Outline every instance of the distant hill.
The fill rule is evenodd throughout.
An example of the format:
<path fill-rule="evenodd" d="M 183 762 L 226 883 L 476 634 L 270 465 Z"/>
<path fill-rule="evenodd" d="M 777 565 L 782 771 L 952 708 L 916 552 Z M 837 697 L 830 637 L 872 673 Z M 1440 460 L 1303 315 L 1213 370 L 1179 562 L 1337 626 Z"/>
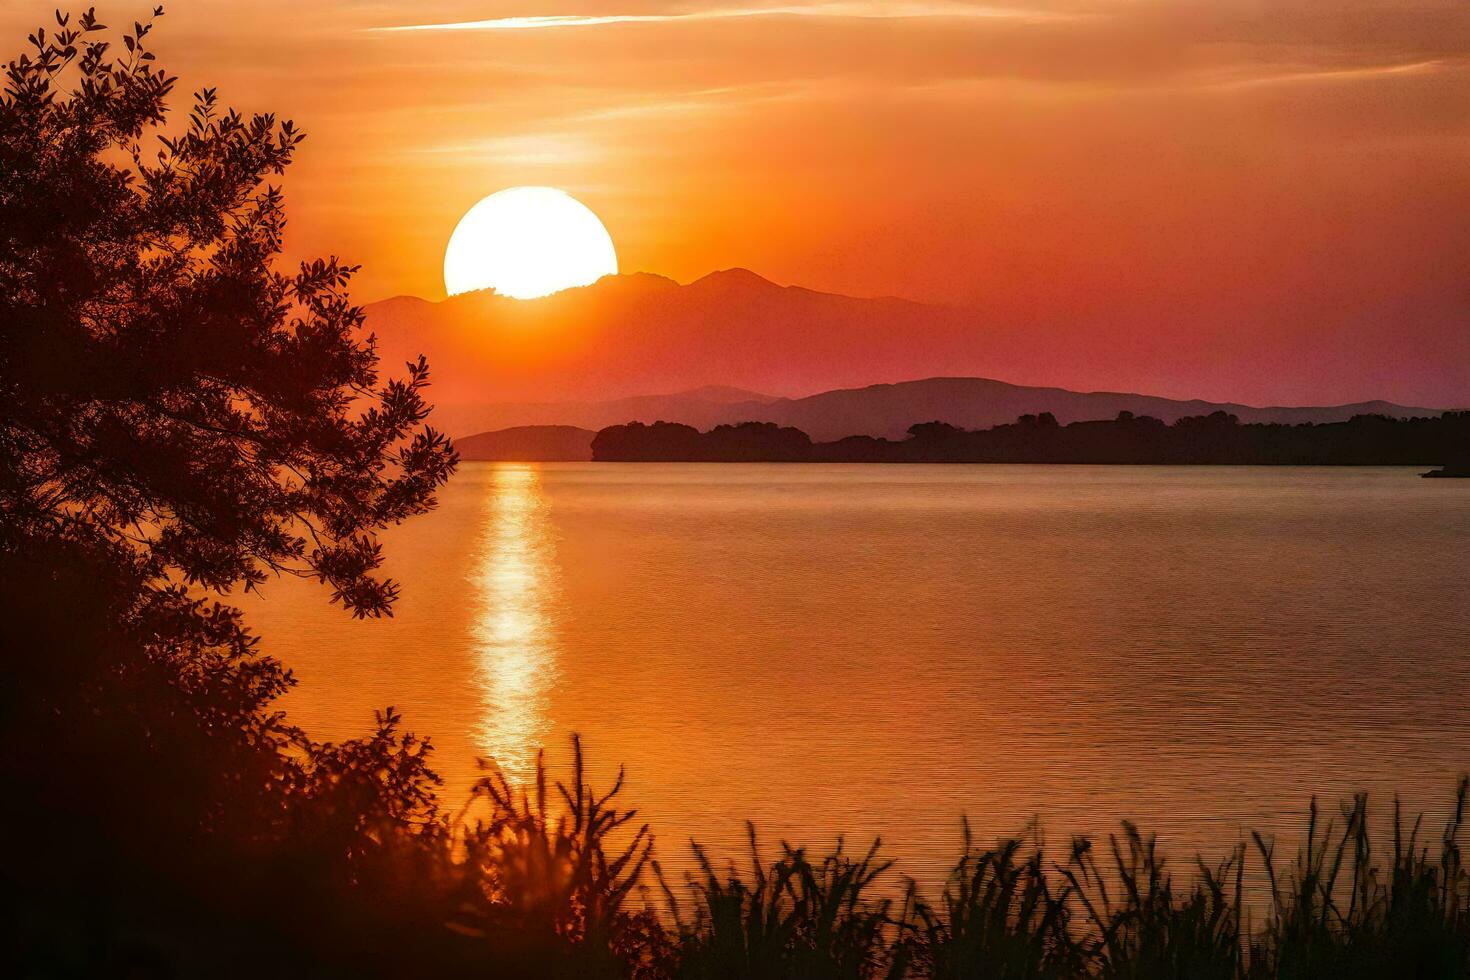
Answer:
<path fill-rule="evenodd" d="M 1405 379 L 1464 378 L 1452 352 L 1425 352 L 1405 344 L 1376 351 L 1371 375 L 1354 374 L 1365 359 L 1341 344 L 1305 346 L 1285 333 L 1243 324 L 1233 336 L 1208 343 L 1186 325 L 1148 337 L 1120 329 L 1102 331 L 1067 319 L 1048 323 L 888 297 L 860 298 L 773 283 L 749 271 L 733 268 L 684 284 L 651 274 L 620 275 L 529 302 L 478 292 L 434 303 L 406 296 L 368 305 L 367 318 L 388 371 L 423 352 L 430 360 L 435 424 L 455 436 L 522 425 L 563 424 L 595 429 L 632 420 L 671 419 L 703 427 L 725 422 L 764 419 L 801 426 L 818 439 L 859 432 L 897 436 L 911 423 L 936 417 L 970 426 L 1010 421 L 1021 413 L 1051 410 L 1061 418 L 1112 417 L 1120 407 L 1170 418 L 1212 410 L 1219 402 L 1178 402 L 1125 393 L 1150 382 L 1178 391 L 1404 391 Z M 1368 403 L 1320 410 L 1226 408 L 1244 418 L 1340 418 L 1359 410 L 1417 411 Z M 1470 402 L 1470 389 L 1458 379 L 1430 387 L 1455 392 L 1454 403 Z M 986 379 L 1059 386 L 1043 389 Z"/>
<path fill-rule="evenodd" d="M 1225 411 L 1245 422 L 1301 423 L 1343 421 L 1360 414 L 1378 414 L 1399 418 L 1439 415 L 1441 410 L 1374 401 L 1322 407 L 1259 407 L 1116 392 L 1078 392 L 1060 388 L 1028 387 L 982 378 L 935 378 L 830 391 L 798 399 L 760 397 L 739 401 L 725 391 L 717 401 L 698 391 L 603 402 L 584 402 L 487 405 L 479 415 L 491 425 L 568 424 L 594 429 L 627 422 L 676 422 L 702 429 L 748 421 L 769 422 L 798 428 L 820 442 L 856 435 L 901 439 L 911 424 L 939 420 L 967 428 L 984 428 L 1010 422 L 1024 414 L 1052 413 L 1061 423 L 1114 418 L 1122 410 L 1171 422 L 1181 418 Z"/>
<path fill-rule="evenodd" d="M 1180 418 L 1226 411 L 1246 423 L 1261 422 L 1288 424 L 1343 421 L 1361 414 L 1380 414 L 1398 418 L 1438 415 L 1443 411 L 1374 401 L 1322 407 L 1252 406 L 1196 400 L 1179 400 L 1127 392 L 1078 392 L 1061 388 L 1021 386 L 984 378 L 935 378 L 832 391 L 798 399 L 728 406 L 723 422 L 768 421 L 801 429 L 815 439 L 826 441 L 856 434 L 900 439 L 915 422 L 941 421 L 966 428 L 984 428 L 1013 421 L 1022 415 L 1050 412 L 1062 423 L 1115 418 L 1121 410 L 1171 423 Z"/>
<path fill-rule="evenodd" d="M 690 391 L 659 395 L 643 395 L 605 401 L 536 402 L 517 404 L 489 404 L 471 409 L 464 409 L 451 418 L 465 419 L 458 428 L 473 426 L 493 430 L 518 427 L 573 426 L 594 430 L 632 420 L 679 419 L 705 425 L 719 424 L 738 405 L 740 411 L 749 411 L 748 406 L 760 406 L 779 400 L 772 396 L 728 387 L 708 386 Z M 446 422 L 436 405 L 437 424 L 456 432 L 452 422 Z"/>
<path fill-rule="evenodd" d="M 896 380 L 962 362 L 978 371 L 992 362 L 962 354 L 987 332 L 977 328 L 974 314 L 895 299 L 861 299 L 778 285 L 746 270 L 726 270 L 685 285 L 649 273 L 609 276 L 594 284 L 525 302 L 485 292 L 466 294 L 435 303 L 407 296 L 367 305 L 367 321 L 388 369 L 424 353 L 430 361 L 437 424 L 453 435 L 523 424 L 561 423 L 566 420 L 533 412 L 534 405 L 548 402 L 596 403 L 649 397 L 647 392 L 676 392 L 707 403 L 766 399 L 765 392 L 808 392 L 879 380 Z M 511 421 L 485 408 L 508 402 L 524 409 Z M 627 420 L 613 415 L 598 425 Z"/>
<path fill-rule="evenodd" d="M 473 461 L 537 462 L 542 461 L 587 461 L 592 459 L 591 444 L 596 432 L 587 429 L 563 425 L 531 425 L 486 432 L 456 439 L 454 444 L 462 459 Z"/>

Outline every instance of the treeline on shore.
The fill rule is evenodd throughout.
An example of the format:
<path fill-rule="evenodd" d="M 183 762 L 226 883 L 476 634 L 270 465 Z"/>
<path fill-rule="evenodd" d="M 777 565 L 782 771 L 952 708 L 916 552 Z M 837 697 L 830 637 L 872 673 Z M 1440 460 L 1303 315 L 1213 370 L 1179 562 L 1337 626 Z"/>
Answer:
<path fill-rule="evenodd" d="M 595 461 L 1010 463 L 1334 465 L 1449 465 L 1457 468 L 1470 461 L 1470 411 L 1404 419 L 1362 414 L 1342 422 L 1314 424 L 1241 424 L 1236 416 L 1222 412 L 1183 418 L 1171 423 L 1122 411 L 1115 419 L 1059 424 L 1051 413 L 1021 416 L 1016 422 L 973 431 L 938 421 L 915 424 L 902 442 L 860 435 L 831 442 L 814 442 L 801 430 L 761 421 L 719 426 L 704 433 L 685 424 L 663 422 L 617 425 L 602 429 L 591 443 Z"/>

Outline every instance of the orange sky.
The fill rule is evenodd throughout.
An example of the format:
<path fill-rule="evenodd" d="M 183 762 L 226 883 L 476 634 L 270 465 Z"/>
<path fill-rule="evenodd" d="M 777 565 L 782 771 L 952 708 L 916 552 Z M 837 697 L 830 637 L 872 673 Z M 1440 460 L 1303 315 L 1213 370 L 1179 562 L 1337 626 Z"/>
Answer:
<path fill-rule="evenodd" d="M 1303 395 L 1470 400 L 1470 5 L 1463 0 L 1026 0 L 990 5 L 959 0 L 683 0 L 447 0 L 176 0 L 155 35 L 155 51 L 186 88 L 216 84 L 227 103 L 294 117 L 310 137 L 288 182 L 293 253 L 339 253 L 365 265 L 356 292 L 365 301 L 400 293 L 442 298 L 442 248 L 459 216 L 484 194 L 525 183 L 561 186 L 591 206 L 610 228 L 624 271 L 652 270 L 686 281 L 718 267 L 748 266 L 775 280 L 860 295 L 888 294 L 975 306 L 991 317 L 1116 332 L 1121 355 L 1133 344 L 1251 343 L 1254 336 L 1301 332 L 1324 344 L 1360 347 L 1365 364 L 1383 343 L 1425 344 L 1443 366 L 1298 387 Z M 12 0 L 0 9 L 0 26 L 17 52 L 26 30 L 46 21 L 50 5 Z M 141 14 L 149 4 L 104 3 L 98 12 L 115 21 Z M 1214 390 L 1179 393 L 1231 398 L 1241 378 L 1222 374 Z M 394 31 L 385 28 L 475 22 L 453 29 Z"/>

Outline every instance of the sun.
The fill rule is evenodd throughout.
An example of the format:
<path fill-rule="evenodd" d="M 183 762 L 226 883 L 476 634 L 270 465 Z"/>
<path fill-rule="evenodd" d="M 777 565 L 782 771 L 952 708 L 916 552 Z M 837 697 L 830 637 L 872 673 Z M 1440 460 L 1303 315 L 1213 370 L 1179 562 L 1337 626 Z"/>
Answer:
<path fill-rule="evenodd" d="M 449 295 L 488 288 L 517 299 L 529 299 L 588 284 L 619 271 L 613 243 L 604 225 L 588 207 L 561 190 L 549 187 L 521 186 L 498 191 L 475 204 L 459 221 L 447 245 L 444 262 L 445 287 Z"/>

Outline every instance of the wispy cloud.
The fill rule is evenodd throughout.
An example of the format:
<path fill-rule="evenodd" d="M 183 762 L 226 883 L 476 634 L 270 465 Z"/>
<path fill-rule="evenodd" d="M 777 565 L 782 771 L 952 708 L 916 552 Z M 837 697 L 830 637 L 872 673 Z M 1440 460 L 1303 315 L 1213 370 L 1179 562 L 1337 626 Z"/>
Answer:
<path fill-rule="evenodd" d="M 926 2 L 880 2 L 876 0 L 831 0 L 824 2 L 767 6 L 735 6 L 666 13 L 593 15 L 550 15 L 507 17 L 472 21 L 403 25 L 373 28 L 378 32 L 458 31 L 519 31 L 593 27 L 629 24 L 661 24 L 770 17 L 872 20 L 906 20 L 932 18 L 971 20 L 1047 21 L 1074 19 L 1078 15 L 1016 7 L 981 5 L 942 0 Z"/>
<path fill-rule="evenodd" d="M 1349 68 L 1343 69 L 1303 70 L 1261 74 L 1256 76 L 1207 81 L 1202 87 L 1227 91 L 1265 86 L 1310 83 L 1351 82 L 1399 76 L 1412 76 L 1429 74 L 1444 70 L 1450 67 L 1444 60 L 1426 60 L 1406 63 Z"/>

